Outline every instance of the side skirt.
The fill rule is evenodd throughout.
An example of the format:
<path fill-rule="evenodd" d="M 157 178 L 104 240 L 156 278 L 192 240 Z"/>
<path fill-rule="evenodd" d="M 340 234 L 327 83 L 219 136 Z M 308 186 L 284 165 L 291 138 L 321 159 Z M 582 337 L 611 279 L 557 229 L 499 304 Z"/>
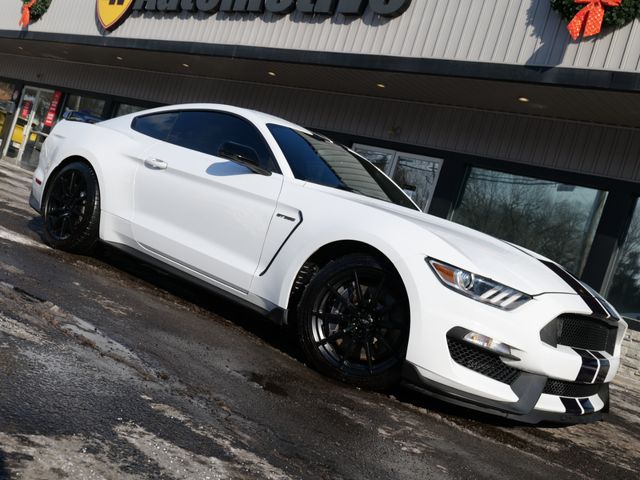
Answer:
<path fill-rule="evenodd" d="M 181 279 L 189 282 L 251 310 L 265 317 L 277 325 L 286 325 L 288 310 L 282 308 L 275 305 L 257 296 L 265 305 L 264 307 L 256 304 L 250 301 L 239 297 L 223 289 L 191 275 L 183 271 L 134 248 L 128 245 L 112 242 L 102 242 L 114 248 Z"/>

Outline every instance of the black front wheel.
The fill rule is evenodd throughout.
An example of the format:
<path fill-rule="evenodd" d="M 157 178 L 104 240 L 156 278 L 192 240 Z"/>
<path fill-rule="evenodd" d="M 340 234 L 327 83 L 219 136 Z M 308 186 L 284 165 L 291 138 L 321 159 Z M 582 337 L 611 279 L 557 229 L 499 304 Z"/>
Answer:
<path fill-rule="evenodd" d="M 55 248 L 77 253 L 88 253 L 98 240 L 100 213 L 100 196 L 97 177 L 94 171 L 88 164 L 81 162 L 72 162 L 53 174 L 45 192 L 42 211 L 44 218 L 44 236 L 46 243 Z"/>
<path fill-rule="evenodd" d="M 320 371 L 342 381 L 355 385 L 379 390 L 390 387 L 398 381 L 405 356 L 409 333 L 409 308 L 404 288 L 396 273 L 371 256 L 358 254 L 351 254 L 331 262 L 317 273 L 306 288 L 298 308 L 298 334 L 301 346 L 309 362 Z"/>

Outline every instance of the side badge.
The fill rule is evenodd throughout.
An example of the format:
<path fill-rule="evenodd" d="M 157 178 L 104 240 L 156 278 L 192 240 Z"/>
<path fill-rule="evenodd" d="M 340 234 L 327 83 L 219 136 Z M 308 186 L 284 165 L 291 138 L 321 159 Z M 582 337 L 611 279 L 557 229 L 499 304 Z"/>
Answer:
<path fill-rule="evenodd" d="M 100 23 L 105 30 L 110 30 L 115 28 L 130 12 L 134 0 L 97 0 L 97 16 Z"/>

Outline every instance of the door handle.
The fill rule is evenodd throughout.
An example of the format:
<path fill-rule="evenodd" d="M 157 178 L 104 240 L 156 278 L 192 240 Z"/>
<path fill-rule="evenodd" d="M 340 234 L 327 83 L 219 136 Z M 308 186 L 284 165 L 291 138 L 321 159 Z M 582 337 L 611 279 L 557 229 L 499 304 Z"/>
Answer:
<path fill-rule="evenodd" d="M 156 158 L 148 158 L 144 160 L 144 165 L 149 168 L 155 170 L 162 170 L 167 169 L 168 165 L 165 161 L 160 160 Z"/>

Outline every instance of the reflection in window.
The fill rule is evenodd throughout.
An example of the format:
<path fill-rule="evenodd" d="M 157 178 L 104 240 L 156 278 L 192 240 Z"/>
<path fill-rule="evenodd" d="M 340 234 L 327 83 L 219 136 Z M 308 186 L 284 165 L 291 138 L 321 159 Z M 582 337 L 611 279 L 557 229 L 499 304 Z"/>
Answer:
<path fill-rule="evenodd" d="M 390 179 L 384 175 L 367 160 L 354 154 L 345 147 L 334 143 L 324 137 L 295 130 L 281 125 L 269 124 L 268 127 L 283 153 L 294 175 L 298 179 L 325 186 L 348 191 L 414 209 L 416 208 L 410 201 Z"/>
<path fill-rule="evenodd" d="M 132 123 L 132 128 L 141 133 L 160 140 L 166 140 L 179 114 L 176 112 L 161 112 L 161 113 L 146 115 L 135 118 Z"/>
<path fill-rule="evenodd" d="M 627 316 L 640 320 L 640 201 L 637 206 L 624 244 L 619 256 L 619 260 L 613 277 L 607 298 L 623 316 Z"/>
<path fill-rule="evenodd" d="M 116 113 L 116 117 L 122 116 L 133 113 L 136 113 L 145 109 L 145 108 L 140 106 L 128 104 L 119 104 L 117 107 Z"/>
<path fill-rule="evenodd" d="M 361 145 L 353 145 L 353 150 L 368 160 L 385 173 L 389 175 L 393 166 L 393 162 L 396 155 L 395 151 Z"/>
<path fill-rule="evenodd" d="M 9 129 L 11 125 L 11 115 L 14 110 L 13 96 L 14 86 L 8 83 L 0 82 L 0 152 L 2 145 L 2 140 L 5 133 L 5 129 Z"/>
<path fill-rule="evenodd" d="M 462 199 L 452 218 L 456 222 L 533 250 L 558 262 L 578 276 L 582 273 L 606 199 L 606 193 L 598 190 L 482 169 L 474 168 L 470 174 L 463 193 Z"/>
<path fill-rule="evenodd" d="M 65 102 L 65 112 L 70 111 L 74 111 L 89 115 L 96 117 L 102 117 L 105 104 L 104 100 L 88 97 L 76 95 L 70 95 Z"/>
<path fill-rule="evenodd" d="M 442 160 L 428 157 L 414 156 L 398 153 L 393 179 L 403 190 L 423 211 L 427 211 L 432 199 L 437 181 L 439 176 Z"/>
<path fill-rule="evenodd" d="M 353 150 L 364 157 L 383 171 L 394 180 L 407 195 L 426 213 L 429 209 L 443 162 L 442 159 L 419 155 L 410 154 L 361 144 L 353 144 Z"/>

